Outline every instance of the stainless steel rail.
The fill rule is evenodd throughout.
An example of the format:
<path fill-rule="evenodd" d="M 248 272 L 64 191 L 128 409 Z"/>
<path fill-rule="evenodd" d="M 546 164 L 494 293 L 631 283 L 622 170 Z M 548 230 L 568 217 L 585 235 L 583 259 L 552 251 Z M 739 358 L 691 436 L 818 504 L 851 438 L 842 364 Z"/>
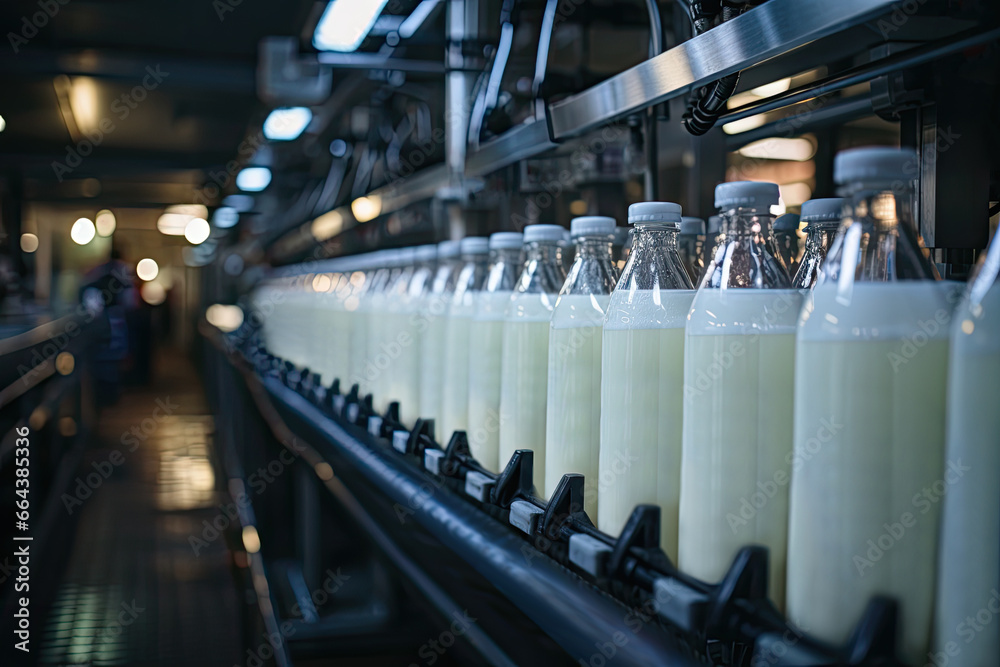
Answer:
<path fill-rule="evenodd" d="M 770 0 L 737 18 L 689 40 L 659 55 L 629 69 L 583 92 L 552 104 L 549 108 L 553 139 L 557 141 L 581 134 L 621 117 L 685 93 L 694 87 L 757 64 L 810 42 L 861 23 L 889 10 L 894 4 L 894 0 L 840 0 L 836 2 L 805 3 L 800 0 Z"/>

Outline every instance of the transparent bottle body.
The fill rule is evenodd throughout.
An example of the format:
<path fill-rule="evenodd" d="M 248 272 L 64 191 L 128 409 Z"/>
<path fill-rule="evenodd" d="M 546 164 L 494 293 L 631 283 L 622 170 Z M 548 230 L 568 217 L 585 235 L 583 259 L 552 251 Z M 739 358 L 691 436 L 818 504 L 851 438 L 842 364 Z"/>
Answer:
<path fill-rule="evenodd" d="M 467 429 L 469 406 L 469 345 L 471 321 L 475 312 L 476 294 L 483 287 L 488 265 L 488 257 L 484 255 L 471 255 L 465 257 L 463 265 L 457 276 L 452 298 L 448 305 L 445 336 L 444 375 L 442 391 L 441 422 L 438 429 L 443 442 L 447 442 L 455 431 Z"/>
<path fill-rule="evenodd" d="M 801 302 L 801 292 L 790 288 L 790 280 L 770 234 L 771 216 L 763 211 L 737 208 L 723 211 L 722 234 L 693 303 L 685 330 L 683 377 L 684 386 L 678 564 L 681 570 L 706 581 L 718 582 L 728 570 L 740 548 L 754 542 L 770 548 L 769 593 L 779 608 L 784 604 L 785 552 L 787 535 L 789 455 L 792 448 L 792 409 L 795 325 Z M 762 486 L 768 489 L 767 502 L 753 505 Z M 749 502 L 753 513 L 744 509 Z"/>
<path fill-rule="evenodd" d="M 936 545 L 940 504 L 917 500 L 923 489 L 943 479 L 949 320 L 957 297 L 956 286 L 934 280 L 937 273 L 924 256 L 911 223 L 912 189 L 854 188 L 816 287 L 808 295 L 797 330 L 793 459 L 798 463 L 791 484 L 788 561 L 788 613 L 793 622 L 810 627 L 816 636 L 835 643 L 846 640 L 873 594 L 891 595 L 901 603 L 899 655 L 908 663 L 922 662 L 928 649 L 933 604 Z"/>
<path fill-rule="evenodd" d="M 445 373 L 446 338 L 449 307 L 453 297 L 458 276 L 461 269 L 461 262 L 457 260 L 448 260 L 439 266 L 420 310 L 421 322 L 420 363 L 419 400 L 420 416 L 426 419 L 434 419 L 436 429 L 440 432 L 442 415 L 443 386 Z"/>
<path fill-rule="evenodd" d="M 682 372 L 684 323 L 694 295 L 693 285 L 677 254 L 675 225 L 639 224 L 635 229 L 630 256 L 609 301 L 602 334 L 600 439 L 597 488 L 598 528 L 613 535 L 619 534 L 636 504 L 649 503 L 661 505 L 661 542 L 665 551 L 674 559 L 677 551 L 677 500 L 679 492 L 680 420 L 683 391 Z"/>
<path fill-rule="evenodd" d="M 946 422 L 945 482 L 949 484 L 942 506 L 933 652 L 943 652 L 951 642 L 962 647 L 962 660 L 968 664 L 988 664 L 1000 654 L 1000 630 L 995 623 L 982 624 L 974 642 L 969 640 L 971 630 L 967 619 L 995 606 L 1000 590 L 1000 496 L 1000 413 L 995 406 L 1000 392 L 1000 243 L 995 236 L 988 253 L 977 269 L 951 323 L 947 413 Z"/>
<path fill-rule="evenodd" d="M 585 478 L 584 509 L 593 521 L 597 518 L 600 433 L 601 369 L 603 323 L 618 274 L 612 255 L 610 238 L 583 237 L 578 240 L 576 258 L 561 289 L 554 308 L 549 330 L 548 375 L 546 410 L 544 495 L 548 496 L 553 492 L 565 473 L 582 473 Z"/>
<path fill-rule="evenodd" d="M 533 242 L 526 245 L 527 260 L 506 309 L 503 327 L 498 469 L 503 468 L 517 449 L 531 449 L 534 453 L 533 462 L 534 484 L 539 494 L 544 495 L 545 467 L 545 428 L 548 370 L 549 327 L 557 296 L 566 279 L 561 250 L 555 242 Z"/>
<path fill-rule="evenodd" d="M 497 472 L 499 464 L 499 447 L 501 372 L 504 316 L 522 267 L 522 254 L 521 249 L 491 250 L 491 264 L 483 289 L 474 295 L 475 311 L 469 327 L 468 400 L 467 434 L 472 454 L 486 469 Z"/>

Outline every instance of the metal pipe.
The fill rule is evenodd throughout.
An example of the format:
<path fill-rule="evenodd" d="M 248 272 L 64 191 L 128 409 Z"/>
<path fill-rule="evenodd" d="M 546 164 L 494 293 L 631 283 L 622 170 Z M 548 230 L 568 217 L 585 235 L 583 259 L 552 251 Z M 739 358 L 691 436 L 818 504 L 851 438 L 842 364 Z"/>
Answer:
<path fill-rule="evenodd" d="M 646 109 L 644 115 L 644 131 L 646 167 L 644 181 L 644 194 L 647 201 L 658 201 L 658 133 L 657 120 L 658 114 L 655 105 Z M 650 57 L 657 57 L 662 51 L 663 38 L 662 21 L 656 0 L 645 0 L 649 16 L 650 40 Z"/>

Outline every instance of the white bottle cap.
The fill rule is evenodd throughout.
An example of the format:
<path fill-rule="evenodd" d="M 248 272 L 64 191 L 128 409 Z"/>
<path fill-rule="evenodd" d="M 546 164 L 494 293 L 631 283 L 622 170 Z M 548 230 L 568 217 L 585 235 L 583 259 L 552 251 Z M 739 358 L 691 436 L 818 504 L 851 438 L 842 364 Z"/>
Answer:
<path fill-rule="evenodd" d="M 496 232 L 489 237 L 489 250 L 521 248 L 524 242 L 523 234 L 519 232 Z"/>
<path fill-rule="evenodd" d="M 748 208 L 767 209 L 771 206 L 779 203 L 779 189 L 776 183 L 748 181 L 739 181 L 718 184 L 715 190 L 715 205 L 719 210 L 736 206 Z"/>
<path fill-rule="evenodd" d="M 456 257 L 461 253 L 461 242 L 457 240 L 446 240 L 437 244 L 437 257 L 440 259 L 448 259 Z"/>
<path fill-rule="evenodd" d="M 681 221 L 680 230 L 680 235 L 705 235 L 706 231 L 706 225 L 704 220 L 698 217 L 684 216 Z"/>
<path fill-rule="evenodd" d="M 582 216 L 571 219 L 571 238 L 576 238 L 582 236 L 610 236 L 614 234 L 617 224 L 615 219 L 607 216 Z"/>
<path fill-rule="evenodd" d="M 460 249 L 462 254 L 484 254 L 488 253 L 490 245 L 490 239 L 486 237 L 466 237 L 460 241 Z"/>
<path fill-rule="evenodd" d="M 558 225 L 550 224 L 534 224 L 528 225 L 524 228 L 523 243 L 550 241 L 561 241 L 564 237 L 564 228 Z"/>
<path fill-rule="evenodd" d="M 680 223 L 682 219 L 682 209 L 680 205 L 672 202 L 640 202 L 629 206 L 628 213 L 628 224 L 647 223 Z"/>
<path fill-rule="evenodd" d="M 843 202 L 843 198 L 822 198 L 805 201 L 801 207 L 800 220 L 807 223 L 812 222 L 831 222 L 840 221 L 842 214 Z"/>
<path fill-rule="evenodd" d="M 834 179 L 837 184 L 846 184 L 858 181 L 876 181 L 880 182 L 909 181 L 915 178 L 919 169 L 918 157 L 914 150 L 885 147 L 865 147 L 840 151 L 834 158 Z"/>

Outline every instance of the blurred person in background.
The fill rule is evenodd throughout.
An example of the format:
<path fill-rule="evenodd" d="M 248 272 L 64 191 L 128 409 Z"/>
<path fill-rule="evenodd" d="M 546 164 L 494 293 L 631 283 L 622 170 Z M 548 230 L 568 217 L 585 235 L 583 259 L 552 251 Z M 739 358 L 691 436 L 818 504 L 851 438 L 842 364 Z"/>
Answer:
<path fill-rule="evenodd" d="M 95 359 L 95 374 L 97 401 L 100 406 L 113 405 L 120 395 L 121 366 L 135 345 L 130 345 L 130 333 L 129 320 L 139 304 L 139 295 L 134 283 L 135 276 L 133 267 L 123 260 L 123 247 L 114 240 L 109 260 L 91 269 L 82 279 L 81 300 L 88 308 L 102 311 L 108 322 L 108 336 L 98 349 Z"/>

